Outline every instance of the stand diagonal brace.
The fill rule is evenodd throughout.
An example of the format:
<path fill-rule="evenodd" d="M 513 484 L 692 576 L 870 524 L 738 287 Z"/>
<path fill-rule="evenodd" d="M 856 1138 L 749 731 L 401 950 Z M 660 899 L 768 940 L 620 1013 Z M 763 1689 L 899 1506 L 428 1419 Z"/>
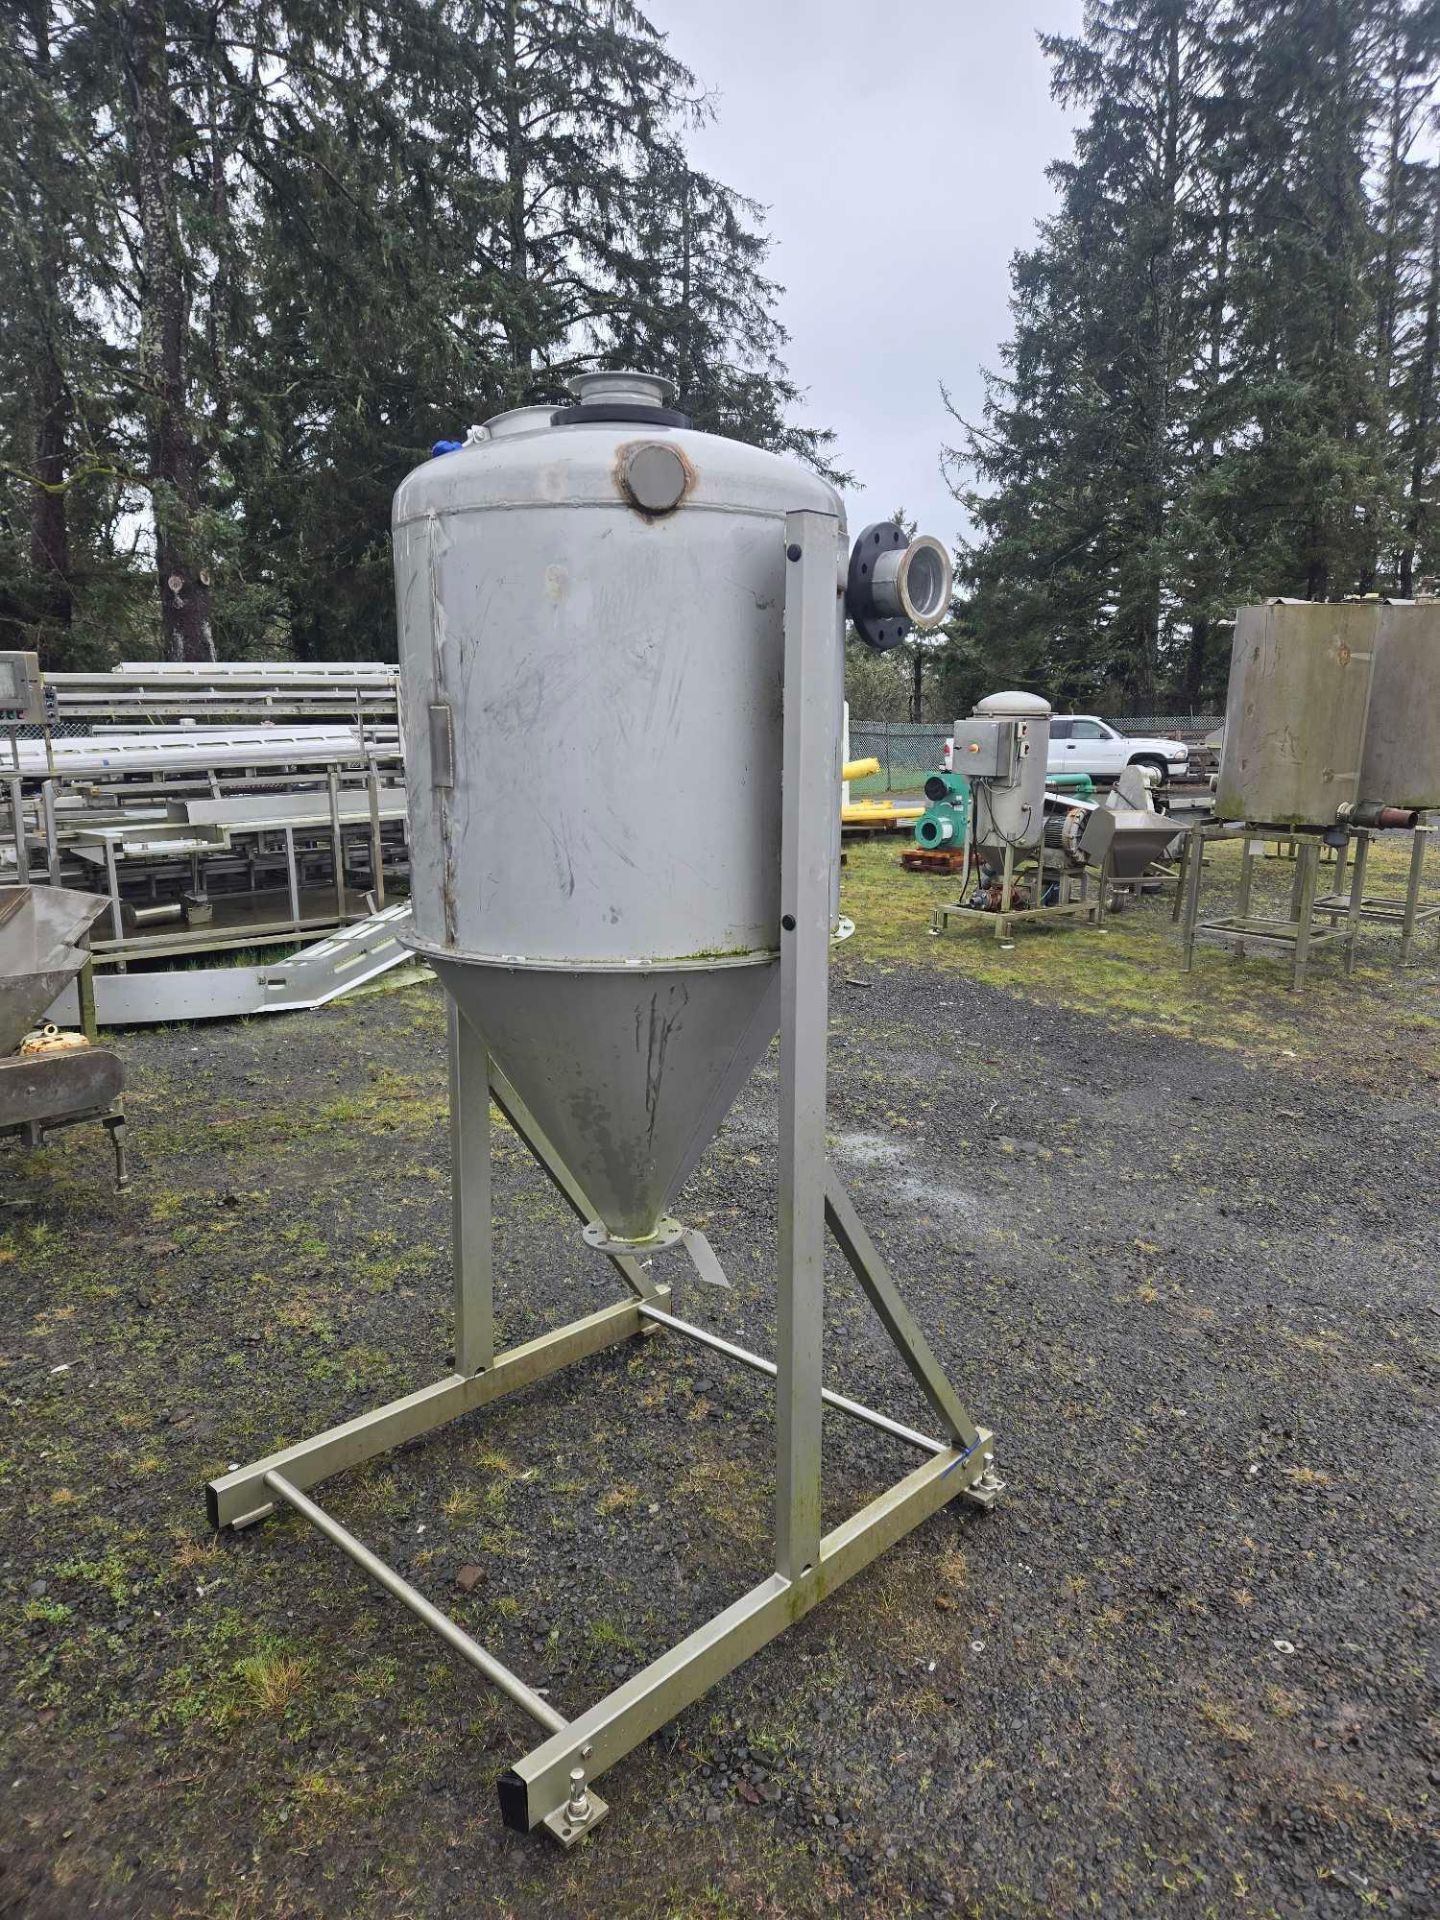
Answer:
<path fill-rule="evenodd" d="M 496 1104 L 541 1168 L 580 1220 L 588 1224 L 595 1216 L 579 1185 L 557 1153 L 537 1120 L 492 1057 L 489 1062 L 489 1087 Z M 605 1258 L 638 1299 L 657 1300 L 662 1289 L 651 1277 L 645 1266 L 633 1256 L 607 1253 Z"/>

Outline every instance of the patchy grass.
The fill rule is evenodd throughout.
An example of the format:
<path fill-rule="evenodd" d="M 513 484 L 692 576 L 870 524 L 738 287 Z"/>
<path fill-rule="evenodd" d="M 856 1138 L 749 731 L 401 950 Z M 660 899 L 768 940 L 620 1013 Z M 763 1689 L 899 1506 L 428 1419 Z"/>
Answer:
<path fill-rule="evenodd" d="M 1362 925 L 1354 980 L 1346 980 L 1338 949 L 1317 951 L 1303 996 L 1290 991 L 1290 962 L 1255 951 L 1241 960 L 1211 941 L 1197 944 L 1194 972 L 1182 974 L 1180 930 L 1171 919 L 1172 895 L 1130 903 L 1100 930 L 1062 922 L 1018 932 L 1011 943 L 999 942 L 989 927 L 955 926 L 939 937 L 928 934 L 932 908 L 956 897 L 957 879 L 909 872 L 899 865 L 905 841 L 898 836 L 849 844 L 841 900 L 858 930 L 838 954 L 841 968 L 908 966 L 959 976 L 1031 999 L 1200 1041 L 1206 1045 L 1294 1059 L 1341 1055 L 1362 1064 L 1390 1039 L 1423 1060 L 1440 1080 L 1440 1016 L 1416 1003 L 1415 980 L 1434 977 L 1439 960 L 1432 930 L 1416 941 L 1417 964 L 1402 974 L 1397 965 L 1398 937 L 1385 927 Z M 1207 858 L 1201 913 L 1218 913 L 1232 906 L 1241 862 L 1238 842 L 1213 847 Z M 1373 849 L 1367 886 L 1372 893 L 1403 890 L 1409 842 L 1397 836 Z M 1277 910 L 1288 895 L 1294 867 L 1286 861 L 1257 863 L 1255 910 Z M 1359 995 L 1367 1008 L 1365 1022 L 1354 1018 Z"/>

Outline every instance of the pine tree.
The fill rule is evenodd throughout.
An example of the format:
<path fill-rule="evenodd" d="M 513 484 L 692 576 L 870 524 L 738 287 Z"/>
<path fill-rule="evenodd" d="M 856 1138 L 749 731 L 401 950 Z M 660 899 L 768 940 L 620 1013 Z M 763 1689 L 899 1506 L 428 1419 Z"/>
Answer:
<path fill-rule="evenodd" d="M 293 649 L 312 655 L 384 654 L 394 649 L 387 518 L 394 485 L 434 442 L 487 413 L 527 400 L 563 399 L 567 374 L 631 351 L 683 378 L 701 420 L 824 462 L 827 436 L 796 426 L 755 210 L 685 161 L 683 134 L 702 103 L 693 79 L 630 0 L 130 0 L 64 12 L 64 77 L 46 75 L 43 36 L 28 28 L 0 54 L 0 108 L 23 98 L 41 166 L 0 186 L 0 246 L 15 283 L 56 293 L 0 316 L 7 482 L 0 533 L 0 616 L 54 629 L 57 660 L 119 611 L 111 585 L 138 581 L 125 541 L 152 541 L 163 650 L 187 658 Z M 77 481 L 84 476 L 83 532 L 101 565 L 77 572 Z M 42 266 L 56 234 L 74 269 L 68 285 Z M 21 21 L 49 21 L 44 0 L 6 0 Z M 61 384 L 44 343 L 66 342 Z M 66 594 L 82 616 L 64 641 Z"/>
<path fill-rule="evenodd" d="M 1042 228 L 1039 245 L 1014 263 L 1015 326 L 1005 378 L 992 378 L 983 425 L 965 425 L 964 449 L 949 460 L 974 471 L 981 484 L 968 498 L 983 539 L 970 571 L 986 631 L 994 617 L 1019 643 L 1019 664 L 1043 658 L 1058 692 L 1075 699 L 1122 695 L 1150 704 L 1169 668 L 1173 615 L 1166 593 L 1163 556 L 1186 448 L 1182 404 L 1195 373 L 1195 288 L 1205 274 L 1206 236 L 1187 211 L 1188 192 L 1202 153 L 1213 52 L 1213 0 L 1092 0 L 1082 38 L 1045 38 L 1058 100 L 1089 111 L 1076 137 L 1074 157 L 1049 169 L 1061 193 L 1061 211 Z"/>
<path fill-rule="evenodd" d="M 1440 38 L 1435 0 L 1090 0 L 1082 37 L 1047 41 L 1059 98 L 1086 111 L 1071 161 L 1053 168 L 1062 206 L 1014 268 L 1014 333 L 981 422 L 970 424 L 950 466 L 979 534 L 966 566 L 973 622 L 1021 672 L 1036 673 L 1057 697 L 1129 698 L 1149 704 L 1171 689 L 1193 706 L 1224 684 L 1228 614 L 1238 602 L 1278 592 L 1323 597 L 1412 582 L 1428 526 L 1426 501 L 1436 466 L 1435 183 L 1420 139 L 1430 120 Z"/>

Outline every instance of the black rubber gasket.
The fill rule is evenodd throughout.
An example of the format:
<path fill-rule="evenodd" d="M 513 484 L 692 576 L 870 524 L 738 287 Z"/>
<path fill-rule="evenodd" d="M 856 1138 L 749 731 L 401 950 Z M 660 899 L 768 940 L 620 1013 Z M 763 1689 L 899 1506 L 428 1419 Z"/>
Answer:
<path fill-rule="evenodd" d="M 556 427 L 589 423 L 629 423 L 659 427 L 687 429 L 692 425 L 691 416 L 675 409 L 625 402 L 598 402 L 586 404 L 579 404 L 559 409 L 551 415 L 551 424 Z"/>

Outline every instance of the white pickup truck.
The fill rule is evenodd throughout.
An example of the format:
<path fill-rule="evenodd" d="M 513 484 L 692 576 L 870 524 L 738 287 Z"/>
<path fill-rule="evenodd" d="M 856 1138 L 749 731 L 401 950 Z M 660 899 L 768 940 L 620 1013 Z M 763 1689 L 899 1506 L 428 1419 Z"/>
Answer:
<path fill-rule="evenodd" d="M 1154 768 L 1163 782 L 1184 776 L 1190 752 L 1185 743 L 1171 738 L 1123 735 L 1097 717 L 1082 715 L 1054 715 L 1051 720 L 1047 771 L 1051 773 L 1071 771 L 1088 774 L 1097 779 L 1115 779 L 1129 764 Z"/>
<path fill-rule="evenodd" d="M 1152 768 L 1163 783 L 1185 777 L 1190 751 L 1184 743 L 1171 738 L 1123 735 L 1097 717 L 1082 715 L 1053 715 L 1051 719 L 1046 773 L 1079 772 L 1101 781 L 1115 780 L 1129 764 Z M 946 740 L 943 758 L 944 771 L 953 771 L 953 740 Z"/>

